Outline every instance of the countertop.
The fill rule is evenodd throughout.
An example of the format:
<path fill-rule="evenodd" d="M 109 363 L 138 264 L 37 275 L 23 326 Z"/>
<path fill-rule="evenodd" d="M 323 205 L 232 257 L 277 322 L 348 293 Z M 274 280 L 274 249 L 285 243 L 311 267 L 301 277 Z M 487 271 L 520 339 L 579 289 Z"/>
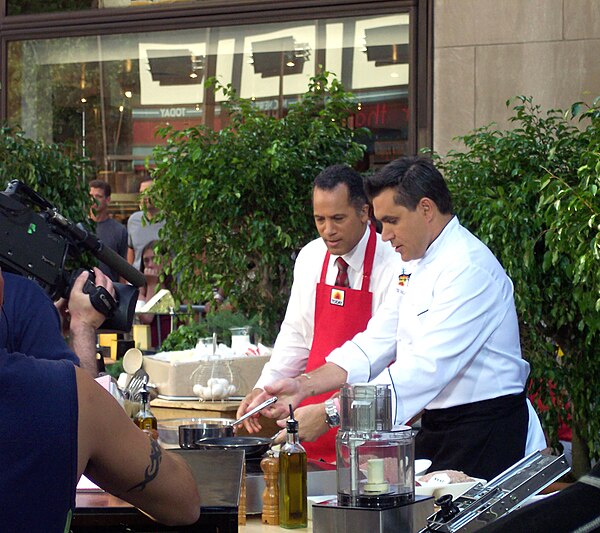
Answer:
<path fill-rule="evenodd" d="M 264 524 L 262 522 L 260 516 L 247 517 L 247 524 L 239 526 L 239 533 L 273 533 L 297 531 L 300 532 L 312 532 L 312 521 L 308 521 L 308 528 L 301 528 L 292 530 L 283 528 L 279 526 Z"/>

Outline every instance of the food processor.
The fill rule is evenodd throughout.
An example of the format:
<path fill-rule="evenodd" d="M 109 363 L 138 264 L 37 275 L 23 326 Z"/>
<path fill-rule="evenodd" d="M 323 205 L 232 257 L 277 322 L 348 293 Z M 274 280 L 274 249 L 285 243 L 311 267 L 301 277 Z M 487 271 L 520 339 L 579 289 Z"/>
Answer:
<path fill-rule="evenodd" d="M 322 533 L 357 531 L 382 532 L 415 532 L 420 530 L 433 510 L 433 497 L 415 496 L 414 453 L 414 431 L 408 426 L 392 426 L 391 392 L 389 385 L 347 384 L 340 390 L 340 428 L 336 437 L 337 475 L 337 499 L 313 505 L 313 533 Z"/>

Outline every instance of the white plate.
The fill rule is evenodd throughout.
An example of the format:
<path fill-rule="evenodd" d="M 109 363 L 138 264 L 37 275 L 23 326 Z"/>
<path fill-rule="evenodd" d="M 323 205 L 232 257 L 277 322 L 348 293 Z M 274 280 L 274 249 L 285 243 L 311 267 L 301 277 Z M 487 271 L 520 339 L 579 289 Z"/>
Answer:
<path fill-rule="evenodd" d="M 425 459 L 416 459 L 414 463 L 415 463 L 415 476 L 420 476 L 425 474 L 431 465 L 432 464 L 431 460 Z"/>
<path fill-rule="evenodd" d="M 447 494 L 451 494 L 454 499 L 458 497 L 478 483 L 486 484 L 486 481 L 482 479 L 474 478 L 474 481 L 458 483 L 451 483 L 443 485 L 424 485 L 415 487 L 415 495 L 432 496 L 436 499 Z"/>

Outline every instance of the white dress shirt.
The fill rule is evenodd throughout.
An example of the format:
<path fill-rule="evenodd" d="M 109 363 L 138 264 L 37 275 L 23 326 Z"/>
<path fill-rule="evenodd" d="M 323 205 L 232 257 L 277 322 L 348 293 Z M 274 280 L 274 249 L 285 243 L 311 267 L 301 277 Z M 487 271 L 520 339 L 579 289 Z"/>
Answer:
<path fill-rule="evenodd" d="M 406 422 L 425 408 L 434 409 L 445 408 L 523 392 L 530 366 L 521 356 L 518 323 L 514 304 L 512 283 L 490 250 L 459 223 L 455 216 L 430 246 L 423 257 L 412 264 L 412 274 L 407 284 L 392 288 L 385 303 L 371 319 L 365 332 L 360 333 L 330 354 L 326 359 L 348 371 L 348 383 L 367 382 L 371 380 L 393 383 L 392 392 L 396 399 L 395 422 Z M 536 420 L 530 420 L 530 429 L 539 437 L 541 429 L 535 413 L 530 409 Z"/>
<path fill-rule="evenodd" d="M 316 285 L 319 281 L 327 249 L 323 240 L 319 238 L 310 242 L 299 252 L 294 269 L 294 278 L 286 314 L 275 343 L 273 353 L 255 386 L 261 388 L 281 378 L 297 376 L 305 370 L 313 339 Z M 403 265 L 400 254 L 396 253 L 390 244 L 382 241 L 380 235 L 376 233 L 376 246 L 369 290 L 373 293 L 372 304 L 373 315 L 382 304 L 390 286 L 394 284 Z M 352 289 L 360 289 L 362 285 L 363 260 L 370 233 L 368 226 L 364 235 L 354 249 L 341 257 L 349 264 L 348 270 L 349 284 Z M 334 285 L 338 270 L 335 261 L 339 256 L 331 255 L 326 274 L 326 284 Z"/>

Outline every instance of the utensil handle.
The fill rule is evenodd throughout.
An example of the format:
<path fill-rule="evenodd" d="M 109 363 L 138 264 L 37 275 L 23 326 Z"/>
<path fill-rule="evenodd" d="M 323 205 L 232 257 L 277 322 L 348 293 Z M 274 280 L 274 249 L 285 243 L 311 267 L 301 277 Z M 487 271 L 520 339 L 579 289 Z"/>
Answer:
<path fill-rule="evenodd" d="M 257 412 L 272 404 L 276 402 L 278 398 L 275 396 L 268 399 L 252 409 L 246 413 L 241 417 L 232 423 L 232 427 L 242 422 L 247 418 L 251 416 Z"/>

